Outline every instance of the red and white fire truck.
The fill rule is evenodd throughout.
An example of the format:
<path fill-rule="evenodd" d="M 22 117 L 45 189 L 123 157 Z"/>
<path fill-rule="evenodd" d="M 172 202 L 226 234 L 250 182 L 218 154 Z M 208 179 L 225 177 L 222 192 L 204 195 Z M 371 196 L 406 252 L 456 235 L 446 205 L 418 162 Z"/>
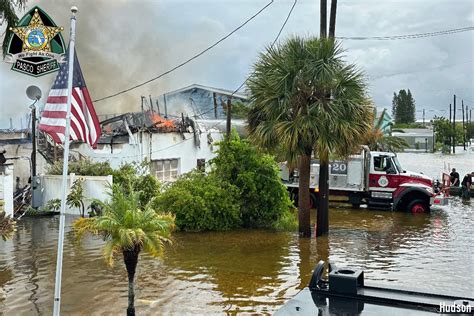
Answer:
<path fill-rule="evenodd" d="M 386 209 L 419 213 L 428 212 L 432 204 L 440 204 L 441 199 L 435 192 L 433 180 L 429 177 L 423 174 L 404 170 L 398 160 L 396 154 L 387 152 L 374 152 L 364 146 L 360 154 L 350 156 L 347 160 L 331 161 L 329 168 L 329 186 L 331 199 L 338 195 L 338 200 L 350 203 L 357 208 L 364 203 L 370 208 Z M 281 176 L 293 199 L 297 202 L 298 190 L 298 170 L 290 171 L 285 164 L 281 164 Z M 311 164 L 310 181 L 310 202 L 312 207 L 317 205 L 318 197 L 319 165 L 317 160 L 313 160 Z"/>

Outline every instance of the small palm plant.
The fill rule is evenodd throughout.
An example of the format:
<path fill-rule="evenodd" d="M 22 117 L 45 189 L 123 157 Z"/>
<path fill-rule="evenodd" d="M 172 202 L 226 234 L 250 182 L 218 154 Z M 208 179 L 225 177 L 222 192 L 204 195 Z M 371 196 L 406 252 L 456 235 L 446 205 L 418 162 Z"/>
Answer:
<path fill-rule="evenodd" d="M 102 236 L 106 242 L 104 249 L 104 257 L 108 265 L 112 266 L 117 255 L 122 254 L 128 277 L 128 302 L 127 315 L 135 315 L 134 298 L 134 279 L 139 255 L 141 251 L 145 251 L 153 257 L 161 256 L 165 242 L 170 242 L 170 234 L 174 228 L 174 216 L 165 214 L 157 214 L 150 206 L 151 202 L 144 206 L 140 206 L 139 192 L 128 190 L 126 194 L 123 188 L 115 184 L 112 188 L 110 196 L 112 201 L 106 203 L 96 202 L 101 204 L 103 215 L 98 217 L 88 218 L 79 218 L 73 223 L 73 228 L 79 240 L 87 233 Z"/>

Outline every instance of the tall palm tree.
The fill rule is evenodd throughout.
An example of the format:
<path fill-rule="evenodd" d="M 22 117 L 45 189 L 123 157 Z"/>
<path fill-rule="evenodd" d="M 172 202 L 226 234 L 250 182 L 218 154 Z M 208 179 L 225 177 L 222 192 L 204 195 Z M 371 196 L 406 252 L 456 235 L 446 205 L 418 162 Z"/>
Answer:
<path fill-rule="evenodd" d="M 248 81 L 248 86 L 252 103 L 248 116 L 249 137 L 259 146 L 267 149 L 285 153 L 288 160 L 299 164 L 299 231 L 301 236 L 310 237 L 309 189 L 311 156 L 313 152 L 319 154 L 320 162 L 328 164 L 330 154 L 348 154 L 349 145 L 360 140 L 370 125 L 372 110 L 368 105 L 365 86 L 362 74 L 352 65 L 346 65 L 342 58 L 342 49 L 334 40 L 311 38 L 292 37 L 283 43 L 272 47 L 268 47 L 254 66 L 254 71 Z M 327 210 L 318 209 L 318 226 L 325 224 L 320 222 L 319 214 L 327 216 Z M 328 181 L 319 186 L 320 192 L 328 192 Z"/>
<path fill-rule="evenodd" d="M 16 26 L 19 20 L 18 16 L 16 14 L 15 9 L 20 9 L 18 10 L 24 9 L 26 4 L 27 0 L 0 0 L 0 18 L 2 21 L 5 20 L 7 24 L 2 44 L 2 48 L 3 56 L 5 56 L 9 40 L 12 33 L 8 28 Z"/>
<path fill-rule="evenodd" d="M 104 249 L 104 258 L 109 265 L 113 265 L 115 257 L 121 252 L 128 276 L 128 302 L 127 315 L 135 315 L 134 296 L 134 279 L 139 255 L 142 250 L 154 257 L 158 256 L 162 253 L 163 247 L 165 242 L 169 242 L 170 233 L 174 228 L 174 217 L 170 215 L 157 214 L 150 206 L 150 203 L 140 209 L 139 193 L 132 191 L 126 194 L 121 186 L 113 185 L 111 196 L 111 201 L 107 203 L 101 203 L 103 212 L 103 216 L 90 218 L 80 218 L 74 222 L 73 227 L 79 239 L 81 239 L 85 233 L 102 236 L 106 242 Z"/>

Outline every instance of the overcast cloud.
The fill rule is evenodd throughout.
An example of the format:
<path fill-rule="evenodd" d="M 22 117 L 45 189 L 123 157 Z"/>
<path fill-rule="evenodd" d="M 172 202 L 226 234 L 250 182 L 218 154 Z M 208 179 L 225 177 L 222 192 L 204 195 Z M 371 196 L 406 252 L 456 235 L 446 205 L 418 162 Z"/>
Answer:
<path fill-rule="evenodd" d="M 27 10 L 38 4 L 61 26 L 65 26 L 64 40 L 69 40 L 69 9 L 73 3 L 78 5 L 76 49 L 88 87 L 93 99 L 98 99 L 151 78 L 167 70 L 208 46 L 240 24 L 268 2 L 260 0 L 153 1 L 97 0 L 45 0 L 28 2 Z M 371 96 L 378 108 L 390 108 L 393 91 L 410 88 L 417 103 L 417 118 L 421 118 L 421 110 L 425 108 L 428 119 L 435 115 L 446 115 L 454 93 L 469 106 L 474 109 L 474 31 L 426 38 L 386 41 L 343 41 L 348 61 L 355 63 L 367 73 Z M 273 4 L 258 17 L 217 47 L 179 70 L 140 88 L 109 100 L 94 103 L 99 114 L 116 113 L 140 109 L 140 95 L 154 96 L 195 83 L 230 89 L 236 89 L 248 74 L 260 51 L 274 39 L 292 4 L 293 0 L 275 0 Z M 398 35 L 439 31 L 474 25 L 474 0 L 400 0 L 396 1 L 356 0 L 338 0 L 336 36 L 373 36 Z M 45 101 L 55 74 L 34 78 L 11 71 L 11 65 L 1 62 L 0 67 L 0 128 L 8 128 L 11 116 L 15 127 L 20 127 L 20 119 L 25 117 L 30 102 L 25 95 L 26 86 L 33 84 L 41 86 L 44 96 L 40 102 Z M 281 38 L 296 34 L 306 36 L 319 34 L 319 0 L 299 0 Z"/>

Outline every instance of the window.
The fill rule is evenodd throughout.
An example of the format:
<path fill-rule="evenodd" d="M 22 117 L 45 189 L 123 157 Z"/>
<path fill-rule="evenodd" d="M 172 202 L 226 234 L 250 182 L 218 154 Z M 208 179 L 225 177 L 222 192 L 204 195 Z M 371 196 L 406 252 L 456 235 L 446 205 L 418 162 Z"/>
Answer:
<path fill-rule="evenodd" d="M 162 160 L 155 160 L 151 161 L 150 169 L 152 174 L 154 174 L 156 178 L 160 181 L 167 182 L 176 180 L 178 176 L 178 165 L 179 159 L 164 159 Z"/>
<path fill-rule="evenodd" d="M 396 173 L 396 169 L 395 165 L 390 157 L 386 156 L 377 156 L 379 157 L 374 157 L 374 170 L 376 171 L 383 172 L 387 172 L 388 174 L 392 174 Z"/>

